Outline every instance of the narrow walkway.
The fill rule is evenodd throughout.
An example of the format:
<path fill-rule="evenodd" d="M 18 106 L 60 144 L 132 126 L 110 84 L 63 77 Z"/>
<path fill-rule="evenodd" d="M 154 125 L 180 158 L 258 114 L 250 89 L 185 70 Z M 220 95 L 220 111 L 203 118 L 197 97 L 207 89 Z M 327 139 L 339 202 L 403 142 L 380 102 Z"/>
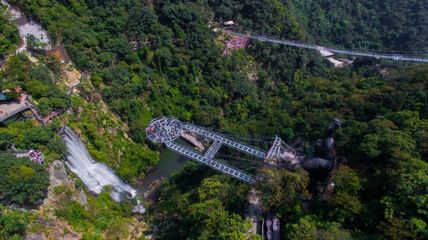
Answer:
<path fill-rule="evenodd" d="M 235 141 L 229 138 L 214 132 L 209 131 L 201 127 L 196 126 L 188 123 L 182 123 L 182 128 L 189 131 L 202 135 L 212 140 L 217 141 L 226 146 L 233 148 L 264 160 L 265 159 L 267 155 L 266 151 L 264 151 L 255 147 L 238 142 Z"/>
<path fill-rule="evenodd" d="M 368 52 L 348 50 L 344 50 L 332 48 L 325 47 L 291 40 L 285 40 L 277 39 L 259 35 L 245 34 L 237 32 L 227 30 L 226 32 L 232 35 L 239 36 L 244 36 L 248 38 L 260 41 L 290 46 L 294 47 L 307 49 L 321 51 L 327 51 L 333 53 L 339 54 L 350 55 L 360 57 L 367 57 L 379 59 L 384 59 L 396 61 L 402 61 L 415 62 L 428 63 L 428 57 L 419 57 L 409 56 L 397 54 L 384 54 L 372 52 Z"/>
<path fill-rule="evenodd" d="M 252 176 L 249 175 L 235 168 L 216 161 L 208 158 L 196 152 L 181 146 L 172 142 L 166 142 L 165 144 L 167 148 L 178 153 L 182 155 L 190 158 L 196 161 L 228 175 L 238 179 L 245 182 L 252 184 L 256 182 L 255 181 Z"/>

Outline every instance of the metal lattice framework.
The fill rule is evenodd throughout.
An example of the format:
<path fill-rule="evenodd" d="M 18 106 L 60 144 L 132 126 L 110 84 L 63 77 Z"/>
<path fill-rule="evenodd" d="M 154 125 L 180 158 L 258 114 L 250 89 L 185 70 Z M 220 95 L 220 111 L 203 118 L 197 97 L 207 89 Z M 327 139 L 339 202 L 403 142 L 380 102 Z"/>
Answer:
<path fill-rule="evenodd" d="M 208 158 L 208 156 L 200 154 L 194 151 L 172 142 L 165 143 L 166 147 L 182 155 L 190 158 L 198 162 L 208 166 L 216 170 L 231 176 L 239 180 L 253 184 L 255 181 L 251 175 L 244 172 L 240 170 L 235 168 L 219 162 L 213 159 Z"/>
<path fill-rule="evenodd" d="M 267 155 L 266 160 L 269 164 L 274 165 L 278 164 L 283 163 L 287 164 L 289 168 L 291 168 L 296 165 L 300 163 L 302 156 L 297 154 L 296 150 L 292 148 L 284 142 L 281 138 L 277 137 L 276 137 L 274 142 L 272 146 Z"/>
<path fill-rule="evenodd" d="M 218 133 L 210 131 L 198 126 L 187 123 L 183 123 L 183 128 L 197 134 L 199 134 L 209 139 L 217 141 L 224 145 L 235 149 L 253 156 L 263 159 L 265 159 L 267 155 L 268 154 L 264 151 L 252 146 L 238 142 L 230 138 L 224 136 Z"/>
<path fill-rule="evenodd" d="M 288 161 L 297 159 L 296 155 L 281 139 L 277 137 L 274 144 L 269 152 L 260 149 L 237 141 L 229 137 L 223 135 L 192 124 L 183 122 L 171 117 L 161 117 L 151 121 L 146 129 L 147 138 L 155 143 L 162 143 L 169 149 L 181 155 L 189 158 L 237 179 L 252 184 L 256 182 L 253 176 L 235 167 L 230 166 L 215 159 L 215 156 L 223 145 L 260 159 L 272 165 L 272 161 L 278 162 L 282 160 Z M 190 133 L 195 136 L 198 136 L 206 140 L 210 140 L 212 143 L 208 149 L 203 154 L 183 145 L 173 142 L 185 132 Z"/>

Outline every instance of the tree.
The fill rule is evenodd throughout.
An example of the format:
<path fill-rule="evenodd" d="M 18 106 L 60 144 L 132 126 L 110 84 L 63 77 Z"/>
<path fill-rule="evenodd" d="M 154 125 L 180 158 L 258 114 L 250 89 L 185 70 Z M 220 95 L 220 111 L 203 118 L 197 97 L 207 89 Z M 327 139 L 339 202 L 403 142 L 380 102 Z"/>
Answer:
<path fill-rule="evenodd" d="M 35 36 L 31 34 L 26 37 L 27 44 L 27 48 L 30 50 L 35 50 L 40 49 L 40 48 L 45 46 L 46 44 L 43 42 L 38 40 Z"/>
<path fill-rule="evenodd" d="M 238 215 L 234 214 L 230 214 L 225 210 L 220 201 L 215 199 L 213 200 L 209 200 L 189 206 L 189 215 L 182 220 L 189 223 L 191 227 L 188 232 L 190 239 L 211 240 L 232 240 L 255 239 L 248 234 L 251 225 L 249 222 L 245 221 Z"/>
<path fill-rule="evenodd" d="M 1 202 L 9 204 L 29 205 L 31 206 L 40 204 L 47 192 L 47 188 L 49 184 L 48 174 L 43 166 L 34 163 L 27 159 L 20 158 L 18 159 L 11 155 L 2 154 L 0 157 L 0 184 Z"/>
<path fill-rule="evenodd" d="M 362 205 L 360 200 L 359 193 L 361 186 L 360 180 L 359 178 L 352 169 L 346 166 L 342 165 L 335 172 L 331 181 L 335 184 L 335 188 L 333 196 L 329 200 L 328 198 L 328 203 L 331 209 L 329 214 L 332 216 L 332 220 L 337 221 L 342 223 L 346 221 L 350 221 L 355 218 L 362 208 Z"/>
<path fill-rule="evenodd" d="M 384 207 L 384 214 L 385 220 L 380 226 L 384 231 L 386 235 L 393 239 L 400 239 L 412 238 L 416 236 L 422 237 L 426 235 L 426 221 L 428 217 L 428 163 L 418 159 L 411 159 L 407 161 L 401 161 L 395 169 L 389 170 L 389 179 L 392 187 L 387 195 L 383 197 L 381 202 Z"/>
<path fill-rule="evenodd" d="M 387 239 L 396 240 L 406 240 L 417 239 L 417 233 L 415 227 L 408 221 L 402 220 L 398 218 L 391 218 L 386 222 L 382 222 L 379 228 L 384 234 L 387 238 Z"/>
<path fill-rule="evenodd" d="M 7 14 L 6 8 L 2 5 L 0 7 L 0 60 L 1 60 L 8 54 L 14 51 L 18 43 L 20 38 L 19 39 L 18 29 L 10 22 L 9 21 Z"/>
<path fill-rule="evenodd" d="M 10 239 L 17 240 L 24 239 L 20 236 L 24 236 L 27 226 L 30 220 L 30 217 L 28 213 L 24 213 L 22 212 L 9 210 L 0 205 L 0 239 Z"/>
<path fill-rule="evenodd" d="M 317 239 L 317 228 L 313 221 L 309 218 L 308 217 L 304 218 L 301 218 L 298 223 L 294 224 L 288 224 L 288 228 L 291 230 L 287 233 L 287 238 L 291 240 L 299 240 L 297 239 L 306 240 L 313 240 Z"/>
<path fill-rule="evenodd" d="M 261 199 L 264 207 L 267 208 L 267 211 L 271 211 L 281 215 L 286 215 L 294 210 L 293 206 L 300 206 L 300 201 L 303 199 L 307 199 L 309 194 L 307 188 L 309 181 L 308 173 L 301 169 L 295 172 L 292 172 L 286 169 L 268 168 L 266 167 L 261 169 L 259 173 L 263 180 L 257 182 L 256 188 L 262 193 Z"/>
<path fill-rule="evenodd" d="M 294 224 L 287 224 L 287 229 L 285 232 L 286 239 L 293 240 L 347 240 L 352 238 L 349 231 L 340 228 L 340 224 L 333 222 L 322 222 L 314 216 L 308 215 L 307 216 L 300 218 L 298 222 Z"/>
<path fill-rule="evenodd" d="M 317 204 L 323 207 L 303 209 L 299 201 L 307 198 L 307 174 L 299 172 L 265 170 L 265 179 L 256 186 L 263 191 L 263 203 L 280 217 L 283 224 L 302 224 L 302 229 L 292 229 L 296 236 L 309 237 L 324 238 L 340 238 L 348 233 L 337 222 L 363 235 L 386 239 L 403 229 L 403 237 L 421 237 L 426 226 L 425 175 L 419 171 L 426 169 L 419 162 L 427 159 L 428 73 L 426 65 L 403 67 L 379 60 L 355 59 L 353 64 L 343 69 L 333 69 L 315 52 L 251 40 L 249 47 L 226 56 L 222 55 L 225 33 L 212 31 L 208 26 L 214 20 L 235 20 L 235 29 L 287 39 L 297 39 L 315 44 L 381 51 L 427 51 L 427 9 L 423 1 L 385 0 L 333 0 L 329 1 L 299 0 L 284 1 L 276 0 L 161 1 L 111 0 L 106 1 L 10 0 L 47 27 L 51 35 L 60 37 L 78 69 L 91 71 L 93 88 L 85 88 L 84 96 L 102 93 L 103 100 L 117 117 L 101 109 L 106 109 L 98 97 L 91 105 L 74 95 L 76 114 L 69 115 L 71 125 L 80 130 L 91 154 L 113 167 L 130 181 L 135 181 L 157 162 L 158 155 L 145 144 L 144 128 L 150 118 L 167 114 L 204 126 L 246 135 L 267 136 L 279 135 L 303 139 L 302 149 L 306 155 L 312 152 L 310 144 L 320 137 L 331 118 L 344 118 L 343 130 L 336 134 L 337 154 L 347 159 L 352 169 L 340 168 L 334 177 L 337 185 L 331 199 Z M 243 226 L 239 218 L 245 210 L 245 196 L 248 188 L 202 167 L 193 166 L 195 170 L 182 172 L 164 185 L 154 216 L 160 239 L 185 239 L 224 233 L 224 225 Z M 31 86 L 36 90 L 34 99 L 48 111 L 56 106 L 65 106 L 60 99 L 67 99 L 42 73 L 29 74 L 34 66 L 22 55 L 10 58 L 1 75 L 8 87 L 22 86 L 31 93 Z M 28 130 L 33 126 L 12 124 L 6 129 L 0 129 L 0 148 L 10 148 L 12 141 L 21 149 L 30 146 L 52 150 L 57 141 L 46 141 L 51 135 Z M 105 218 L 100 220 L 98 230 L 107 226 Z M 264 141 L 259 146 L 267 150 L 270 145 Z M 138 143 L 125 139 L 128 133 Z M 304 214 L 310 214 L 310 219 L 300 220 Z M 112 228 L 113 236 L 120 223 Z M 122 122 L 131 130 L 124 130 Z M 50 87 L 45 90 L 40 83 Z M 249 78 L 254 73 L 258 78 Z"/>

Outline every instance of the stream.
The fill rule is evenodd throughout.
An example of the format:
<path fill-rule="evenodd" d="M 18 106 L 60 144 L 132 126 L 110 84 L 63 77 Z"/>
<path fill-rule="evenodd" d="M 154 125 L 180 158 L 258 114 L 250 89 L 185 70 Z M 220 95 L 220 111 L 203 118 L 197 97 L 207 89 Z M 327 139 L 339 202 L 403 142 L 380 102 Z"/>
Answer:
<path fill-rule="evenodd" d="M 182 170 L 186 162 L 186 159 L 178 154 L 166 148 L 161 152 L 160 161 L 158 165 L 151 171 L 145 176 L 138 188 L 139 192 L 143 194 L 150 191 L 150 185 L 154 186 L 153 185 L 157 182 L 161 183 L 160 182 L 170 177 L 174 173 Z M 186 145 L 187 143 L 182 140 L 177 140 L 181 144 Z"/>

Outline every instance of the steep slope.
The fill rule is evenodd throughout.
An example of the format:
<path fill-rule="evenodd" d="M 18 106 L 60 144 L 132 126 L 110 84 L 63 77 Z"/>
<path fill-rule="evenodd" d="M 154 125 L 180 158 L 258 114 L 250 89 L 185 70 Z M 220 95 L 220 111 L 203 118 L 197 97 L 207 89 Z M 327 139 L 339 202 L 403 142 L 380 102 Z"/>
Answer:
<path fill-rule="evenodd" d="M 408 52 L 417 53 L 419 52 L 428 53 L 428 3 L 424 0 L 409 1 L 403 0 L 399 1 L 395 0 L 378 1 L 364 0 L 349 1 L 333 0 L 309 0 L 297 1 L 291 1 L 301 13 L 300 17 L 301 21 L 313 39 L 317 42 L 328 43 L 355 49 L 376 49 L 384 51 Z"/>
<path fill-rule="evenodd" d="M 113 112 L 129 125 L 131 139 L 146 146 L 144 129 L 148 121 L 154 116 L 171 115 L 206 126 L 243 135 L 279 136 L 289 140 L 300 138 L 306 140 L 302 147 L 309 157 L 314 150 L 309 145 L 319 137 L 332 118 L 342 118 L 343 126 L 337 137 L 337 153 L 348 162 L 331 175 L 337 186 L 330 198 L 314 200 L 311 208 L 302 208 L 300 201 L 307 190 L 302 172 L 273 171 L 274 180 L 282 184 L 272 185 L 267 205 L 279 215 L 285 233 L 283 239 L 339 239 L 351 236 L 356 239 L 417 239 L 426 237 L 427 215 L 426 203 L 427 177 L 428 96 L 427 91 L 428 72 L 426 65 L 392 66 L 380 61 L 357 60 L 352 66 L 341 70 L 332 69 L 315 54 L 287 47 L 253 42 L 249 47 L 224 56 L 222 47 L 214 41 L 220 35 L 209 28 L 210 20 L 236 20 L 238 29 L 257 31 L 274 36 L 295 39 L 305 39 L 358 48 L 371 48 L 393 50 L 414 50 L 424 46 L 427 40 L 416 41 L 414 35 L 405 33 L 409 22 L 414 24 L 416 35 L 426 37 L 425 10 L 413 1 L 391 4 L 390 14 L 400 14 L 399 8 L 405 9 L 402 21 L 393 21 L 379 12 L 388 5 L 369 1 L 320 1 L 285 2 L 274 0 L 253 0 L 192 1 L 58 1 L 52 0 L 16 1 L 25 10 L 43 23 L 52 35 L 62 39 L 79 69 L 92 72 L 88 92 L 93 93 L 87 114 L 82 119 L 89 123 L 93 114 L 109 123 L 109 114 L 98 113 L 97 98 L 102 98 Z M 248 187 L 201 167 L 192 165 L 166 183 L 159 204 L 154 208 L 152 221 L 156 236 L 161 239 L 193 238 L 218 239 L 244 238 L 247 225 L 242 219 Z M 97 132 L 98 123 L 77 124 L 86 130 L 94 146 L 102 146 L 115 138 L 90 137 Z M 250 66 L 257 66 L 257 79 L 250 79 L 244 70 Z M 99 147 L 96 152 L 103 158 L 105 148 Z M 319 5 L 319 14 L 310 8 Z M 139 159 L 130 158 L 129 166 Z M 268 147 L 268 143 L 261 143 L 260 147 Z M 83 105 L 78 101 L 74 101 L 75 106 Z M 69 209 L 71 214 L 80 209 Z M 335 19 L 338 12 L 341 20 Z M 411 18 L 416 14 L 421 18 Z"/>

